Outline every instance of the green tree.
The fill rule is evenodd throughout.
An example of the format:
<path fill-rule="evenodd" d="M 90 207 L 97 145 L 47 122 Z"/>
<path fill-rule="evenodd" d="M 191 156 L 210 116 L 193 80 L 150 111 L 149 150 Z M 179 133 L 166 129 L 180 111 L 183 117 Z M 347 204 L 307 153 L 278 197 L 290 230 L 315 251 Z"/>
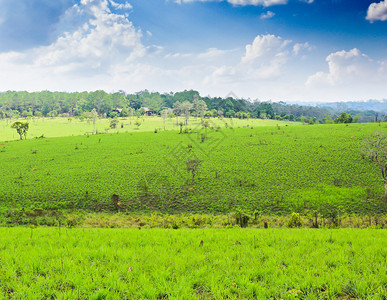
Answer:
<path fill-rule="evenodd" d="M 57 116 L 58 114 L 56 110 L 53 110 L 51 111 L 47 114 L 48 116 L 53 118 Z"/>
<path fill-rule="evenodd" d="M 121 117 L 128 117 L 129 115 L 128 109 L 124 106 L 122 109 L 121 113 L 120 114 Z"/>
<path fill-rule="evenodd" d="M 11 128 L 16 129 L 17 133 L 20 135 L 20 139 L 22 140 L 24 135 L 25 140 L 29 127 L 29 123 L 27 122 L 16 122 L 11 125 Z"/>
<path fill-rule="evenodd" d="M 327 124 L 334 124 L 334 122 L 330 116 L 326 114 L 325 113 L 325 118 L 322 120 Z"/>
<path fill-rule="evenodd" d="M 111 120 L 110 123 L 109 127 L 112 129 L 118 128 L 117 127 L 117 126 L 119 122 L 120 121 L 116 118 L 115 118 Z"/>
<path fill-rule="evenodd" d="M 340 123 L 352 123 L 353 120 L 351 115 L 344 112 L 342 112 L 340 116 L 333 121 L 337 124 Z"/>

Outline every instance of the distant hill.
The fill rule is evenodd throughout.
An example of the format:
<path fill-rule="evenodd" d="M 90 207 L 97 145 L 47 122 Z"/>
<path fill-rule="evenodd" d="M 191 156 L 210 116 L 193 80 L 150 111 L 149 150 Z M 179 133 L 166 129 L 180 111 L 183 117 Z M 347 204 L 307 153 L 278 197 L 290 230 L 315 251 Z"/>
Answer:
<path fill-rule="evenodd" d="M 383 113 L 387 113 L 387 99 L 383 99 L 385 100 L 377 100 L 359 101 L 361 102 L 355 101 L 343 102 L 321 103 L 310 103 L 309 105 L 320 107 L 328 107 L 334 109 L 334 110 L 350 112 L 348 111 L 373 111 Z"/>

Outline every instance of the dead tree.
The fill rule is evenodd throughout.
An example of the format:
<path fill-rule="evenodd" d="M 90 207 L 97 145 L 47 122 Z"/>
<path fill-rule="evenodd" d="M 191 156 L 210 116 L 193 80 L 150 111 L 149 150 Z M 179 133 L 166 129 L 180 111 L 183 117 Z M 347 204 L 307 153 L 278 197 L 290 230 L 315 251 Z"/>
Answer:
<path fill-rule="evenodd" d="M 387 132 L 376 132 L 371 135 L 364 140 L 364 146 L 362 152 L 363 157 L 367 158 L 378 165 L 380 169 L 385 188 L 385 195 L 384 200 L 387 201 Z"/>
<path fill-rule="evenodd" d="M 195 159 L 191 159 L 187 160 L 186 164 L 187 168 L 187 172 L 191 173 L 192 177 L 192 184 L 194 184 L 194 180 L 198 170 L 202 162 L 200 159 L 196 158 Z"/>

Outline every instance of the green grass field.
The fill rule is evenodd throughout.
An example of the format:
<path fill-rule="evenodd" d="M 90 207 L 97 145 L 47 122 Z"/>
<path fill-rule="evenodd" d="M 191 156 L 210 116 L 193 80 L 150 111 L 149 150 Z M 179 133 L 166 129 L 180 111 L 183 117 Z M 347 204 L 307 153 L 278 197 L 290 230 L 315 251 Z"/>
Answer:
<path fill-rule="evenodd" d="M 180 134 L 176 131 L 114 133 L 56 138 L 48 138 L 3 142 L 0 148 L 0 189 L 2 210 L 12 207 L 30 209 L 36 208 L 53 209 L 85 209 L 94 211 L 113 210 L 125 212 L 204 213 L 225 213 L 242 210 L 252 214 L 281 215 L 293 212 L 307 213 L 316 211 L 328 218 L 334 218 L 341 214 L 386 214 L 386 203 L 382 201 L 384 187 L 377 166 L 361 158 L 360 151 L 363 137 L 378 130 L 386 130 L 386 123 L 376 124 L 281 126 L 257 126 L 210 129 L 194 128 L 186 134 Z M 193 183 L 191 174 L 186 170 L 186 160 L 199 158 L 202 162 Z M 112 194 L 119 195 L 119 205 L 113 205 Z"/>
<path fill-rule="evenodd" d="M 94 130 L 94 126 L 92 121 L 86 119 L 82 121 L 78 118 L 71 118 L 71 121 L 65 118 L 43 118 L 21 119 L 16 120 L 0 119 L 0 141 L 16 140 L 20 138 L 16 131 L 10 127 L 14 121 L 29 122 L 30 128 L 27 135 L 27 139 L 43 136 L 49 138 L 55 137 L 74 136 L 92 134 Z M 142 124 L 138 127 L 135 125 L 136 117 L 130 118 L 119 118 L 119 122 L 116 129 L 109 129 L 110 119 L 97 119 L 96 124 L 96 131 L 100 133 L 105 133 L 107 132 L 114 133 L 154 131 L 156 128 L 159 132 L 164 130 L 164 120 L 160 117 L 142 117 L 138 118 Z M 222 120 L 214 118 L 210 120 L 212 125 L 224 127 L 226 123 L 230 126 L 238 127 L 261 126 L 292 125 L 301 125 L 297 122 L 290 122 L 270 120 L 250 119 L 226 119 Z M 165 130 L 180 130 L 176 118 L 171 119 L 167 118 L 165 121 Z M 200 118 L 190 118 L 188 127 L 193 128 L 199 127 L 201 121 Z M 183 117 L 179 117 L 178 122 L 184 121 Z"/>
<path fill-rule="evenodd" d="M 0 228 L 0 298 L 5 299 L 226 299 L 387 299 L 386 250 L 387 232 L 383 230 L 356 230 L 350 229 L 328 230 L 296 229 L 270 230 L 243 229 L 171 230 L 154 229 L 148 230 L 124 229 Z"/>
<path fill-rule="evenodd" d="M 30 227 L 0 227 L 0 299 L 387 299 L 386 247 L 387 233 L 381 229 L 326 229 L 326 227 L 386 227 L 387 203 L 383 201 L 384 190 L 378 167 L 361 158 L 362 139 L 373 132 L 387 130 L 387 123 L 371 124 L 292 126 L 300 123 L 254 120 L 211 120 L 209 128 L 203 128 L 193 118 L 180 134 L 176 120 L 167 120 L 165 130 L 162 118 L 144 118 L 139 129 L 128 120 L 121 120 L 125 126 L 105 132 L 109 120 L 98 120 L 96 126 L 99 134 L 93 135 L 93 123 L 74 119 L 46 119 L 30 120 L 31 127 L 26 140 L 20 141 L 5 120 L 0 120 L 0 224 L 4 226 L 30 225 Z M 311 227 L 317 216 L 320 229 L 287 229 L 291 212 L 300 212 L 304 227 Z M 195 177 L 187 170 L 187 161 L 195 159 L 202 161 Z M 237 216 L 249 216 L 249 228 L 238 228 Z M 97 229 L 93 227 L 126 227 L 130 229 Z M 259 229 L 266 223 L 270 229 Z"/>

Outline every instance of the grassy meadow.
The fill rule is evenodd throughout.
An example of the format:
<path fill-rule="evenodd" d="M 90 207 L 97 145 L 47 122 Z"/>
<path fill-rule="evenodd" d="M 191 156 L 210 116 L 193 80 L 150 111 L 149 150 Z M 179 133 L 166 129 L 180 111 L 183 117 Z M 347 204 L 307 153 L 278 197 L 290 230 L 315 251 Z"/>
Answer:
<path fill-rule="evenodd" d="M 144 118 L 138 130 L 131 120 L 121 120 L 117 129 L 104 130 L 109 126 L 109 120 L 99 119 L 96 124 L 97 134 L 92 134 L 93 122 L 63 119 L 31 119 L 27 140 L 20 140 L 7 121 L 0 119 L 0 226 L 0 286 L 0 299 L 360 299 L 387 299 L 386 247 L 387 233 L 381 229 L 387 226 L 387 203 L 383 201 L 383 184 L 377 166 L 363 159 L 361 153 L 363 138 L 374 132 L 387 130 L 387 123 L 370 124 L 304 125 L 297 123 L 256 120 L 212 120 L 205 129 L 194 118 L 181 131 L 175 120 L 166 120 L 166 131 L 161 117 Z M 298 226 L 313 227 L 317 224 L 320 229 L 289 229 L 294 212 L 300 213 Z M 187 167 L 187 161 L 200 161 L 195 175 Z M 359 227 L 364 229 L 327 229 L 327 227 Z M 250 228 L 240 228 L 242 218 Z"/>
<path fill-rule="evenodd" d="M 0 228 L 0 298 L 5 299 L 226 299 L 387 299 L 386 248 L 387 232 L 383 230 L 366 229 L 362 230 L 346 229 L 333 230 L 293 229 L 215 229 L 180 230 L 150 229 L 69 229 L 53 228 Z"/>
<path fill-rule="evenodd" d="M 16 140 L 20 138 L 16 131 L 10 127 L 14 121 L 29 122 L 30 128 L 27 135 L 27 139 L 43 136 L 47 138 L 57 137 L 74 136 L 92 134 L 94 130 L 94 125 L 92 120 L 75 118 L 58 117 L 56 118 L 42 118 L 14 119 L 11 121 L 8 119 L 0 119 L 0 141 L 5 141 Z M 156 116 L 148 117 L 143 117 L 119 118 L 119 122 L 116 129 L 111 129 L 109 127 L 111 119 L 101 118 L 96 120 L 95 130 L 99 133 L 116 133 L 154 131 L 155 129 L 159 131 L 166 130 L 180 130 L 179 123 L 185 119 L 182 117 L 170 119 L 166 118 L 164 124 L 164 119 Z M 261 126 L 291 125 L 298 125 L 301 123 L 295 122 L 269 120 L 253 119 L 224 119 L 225 121 L 213 118 L 210 123 L 215 126 L 225 127 L 225 124 L 236 127 Z M 197 128 L 201 122 L 200 118 L 190 118 L 188 127 Z M 141 122 L 140 126 L 134 125 L 137 119 Z"/>
<path fill-rule="evenodd" d="M 272 126 L 253 126 L 251 122 L 248 127 L 235 126 L 219 127 L 215 124 L 208 128 L 188 126 L 182 135 L 175 130 L 161 131 L 112 133 L 54 138 L 44 138 L 0 142 L 0 181 L 1 205 L 3 213 L 10 208 L 61 210 L 66 209 L 77 209 L 95 211 L 117 211 L 125 213 L 200 213 L 221 214 L 238 211 L 243 211 L 251 215 L 287 215 L 293 212 L 304 214 L 318 214 L 337 223 L 340 217 L 348 214 L 381 215 L 386 213 L 386 203 L 382 201 L 384 187 L 377 166 L 361 158 L 360 151 L 364 137 L 378 130 L 386 130 L 386 124 L 357 124 L 288 126 L 284 124 Z M 199 159 L 201 163 L 194 178 L 187 170 L 186 162 L 191 159 Z M 116 202 L 112 201 L 112 195 L 117 195 Z"/>

